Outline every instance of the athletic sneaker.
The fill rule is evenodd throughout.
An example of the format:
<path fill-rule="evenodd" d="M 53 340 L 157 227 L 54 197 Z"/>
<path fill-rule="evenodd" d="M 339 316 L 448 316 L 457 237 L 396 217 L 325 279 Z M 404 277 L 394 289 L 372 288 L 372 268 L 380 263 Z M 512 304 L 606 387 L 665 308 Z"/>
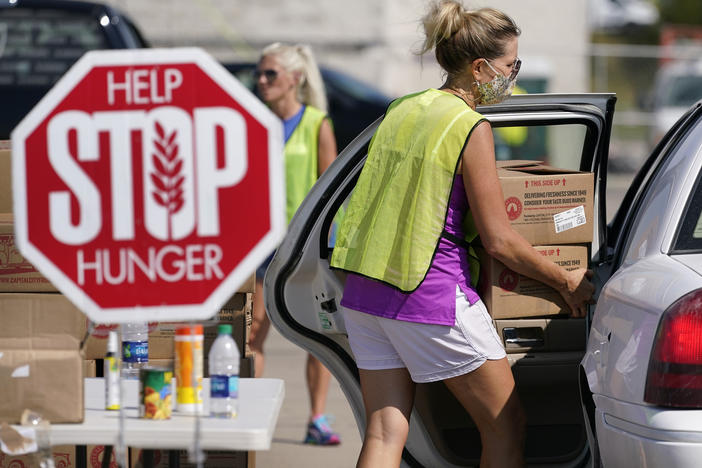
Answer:
<path fill-rule="evenodd" d="M 306 436 L 304 442 L 305 444 L 324 445 L 337 445 L 341 442 L 338 434 L 332 431 L 325 415 L 319 415 L 312 422 L 308 424 Z"/>

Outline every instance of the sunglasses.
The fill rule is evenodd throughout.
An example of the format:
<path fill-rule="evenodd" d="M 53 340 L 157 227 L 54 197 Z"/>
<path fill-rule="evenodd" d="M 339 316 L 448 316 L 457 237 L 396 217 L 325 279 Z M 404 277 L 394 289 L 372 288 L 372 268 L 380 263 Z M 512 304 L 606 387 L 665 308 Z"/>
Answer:
<path fill-rule="evenodd" d="M 259 70 L 257 69 L 253 71 L 254 80 L 258 81 L 261 76 L 264 76 L 267 82 L 271 83 L 275 81 L 278 76 L 278 71 L 271 69 Z"/>
<path fill-rule="evenodd" d="M 512 65 L 512 69 L 509 78 L 511 80 L 515 79 L 519 72 L 521 67 L 522 62 L 521 59 L 517 58 Z"/>
<path fill-rule="evenodd" d="M 521 59 L 517 58 L 511 65 L 511 71 L 508 77 L 509 80 L 514 80 L 517 76 L 520 70 L 522 62 Z M 486 59 L 485 62 L 493 71 L 493 72 L 498 73 Z"/>

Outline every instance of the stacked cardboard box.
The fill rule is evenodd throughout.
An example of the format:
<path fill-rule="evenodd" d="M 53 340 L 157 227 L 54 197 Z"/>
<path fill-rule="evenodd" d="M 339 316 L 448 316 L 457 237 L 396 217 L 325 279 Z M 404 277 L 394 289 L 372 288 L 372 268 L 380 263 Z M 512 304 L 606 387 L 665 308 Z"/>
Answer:
<path fill-rule="evenodd" d="M 575 244 L 592 242 L 593 232 L 594 192 L 594 175 L 590 173 L 556 168 L 533 161 L 500 161 L 498 165 L 498 175 L 505 199 L 505 208 L 513 228 L 533 245 Z"/>
<path fill-rule="evenodd" d="M 22 412 L 26 408 L 31 408 L 53 423 L 64 422 L 79 422 L 83 420 L 83 377 L 86 373 L 94 375 L 95 361 L 85 361 L 80 351 L 80 344 L 85 335 L 86 323 L 84 315 L 60 295 L 56 294 L 56 290 L 19 252 L 15 244 L 12 210 L 10 154 L 9 142 L 0 142 L 0 324 L 0 396 L 0 421 L 18 423 Z M 63 458 L 74 459 L 74 455 L 68 454 Z"/>
<path fill-rule="evenodd" d="M 589 248 L 593 234 L 594 190 L 594 178 L 592 173 L 554 168 L 534 161 L 503 161 L 498 163 L 498 176 L 505 198 L 505 209 L 513 228 L 532 244 L 541 255 L 567 269 L 588 268 Z M 568 315 L 570 311 L 558 292 L 547 286 L 523 275 L 513 272 L 500 262 L 478 249 L 481 267 L 479 291 L 493 319 L 505 319 L 529 317 Z"/>
<path fill-rule="evenodd" d="M 247 344 L 249 332 L 252 320 L 252 292 L 239 292 L 234 295 L 211 320 L 197 322 L 204 325 L 204 351 L 205 357 L 217 334 L 217 324 L 232 324 L 233 336 L 243 357 L 251 354 Z M 174 337 L 176 328 L 187 323 L 181 322 L 151 322 L 149 326 L 149 360 L 174 360 Z M 87 359 L 101 359 L 106 354 L 107 339 L 109 331 L 119 329 L 117 324 L 96 324 L 85 346 L 85 354 Z M 247 286 L 244 290 L 254 288 Z"/>
<path fill-rule="evenodd" d="M 43 276 L 27 261 L 23 258 L 15 244 L 15 239 L 13 218 L 13 214 L 0 212 L 0 293 L 5 292 L 56 292 L 54 286 Z"/>
<path fill-rule="evenodd" d="M 52 423 L 81 422 L 83 418 L 83 359 L 80 352 L 80 342 L 85 332 L 85 319 L 72 304 L 56 295 L 13 293 L 1 293 L 0 298 L 0 366 L 0 417 L 0 422 L 19 423 L 23 409 L 31 409 Z"/>

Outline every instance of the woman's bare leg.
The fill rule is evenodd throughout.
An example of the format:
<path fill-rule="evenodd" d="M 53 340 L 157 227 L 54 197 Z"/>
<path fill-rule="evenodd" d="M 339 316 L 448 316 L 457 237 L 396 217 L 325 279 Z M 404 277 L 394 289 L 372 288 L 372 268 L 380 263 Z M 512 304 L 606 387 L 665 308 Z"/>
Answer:
<path fill-rule="evenodd" d="M 480 431 L 482 444 L 480 468 L 501 467 L 524 467 L 523 453 L 524 445 L 525 416 L 515 388 L 515 383 L 507 359 L 488 361 L 475 371 L 443 381 L 470 414 Z"/>
<path fill-rule="evenodd" d="M 270 326 L 270 322 L 265 311 L 263 289 L 263 283 L 262 279 L 256 278 L 256 291 L 253 295 L 253 314 L 251 327 L 248 341 L 250 349 L 254 353 L 254 359 L 255 377 L 262 377 L 264 369 L 264 353 L 263 348 Z"/>
<path fill-rule="evenodd" d="M 405 445 L 409 429 L 409 421 L 414 399 L 415 385 L 412 381 L 408 372 L 405 368 L 382 370 L 360 370 L 360 377 L 366 415 L 366 429 L 362 447 L 357 466 L 362 468 L 367 467 L 399 467 L 403 449 Z"/>
<path fill-rule="evenodd" d="M 316 417 L 324 413 L 326 405 L 327 395 L 331 379 L 331 372 L 315 357 L 308 352 L 306 364 L 306 380 L 310 401 L 310 422 Z"/>

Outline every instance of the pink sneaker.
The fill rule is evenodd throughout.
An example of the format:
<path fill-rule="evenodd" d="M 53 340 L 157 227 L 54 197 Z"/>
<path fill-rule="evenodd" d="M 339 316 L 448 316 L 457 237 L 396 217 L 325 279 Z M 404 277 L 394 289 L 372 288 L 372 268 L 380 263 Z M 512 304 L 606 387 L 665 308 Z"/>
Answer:
<path fill-rule="evenodd" d="M 304 442 L 305 444 L 324 445 L 338 445 L 341 441 L 339 436 L 337 433 L 333 432 L 329 424 L 325 415 L 320 415 L 314 419 L 311 423 L 308 424 L 306 436 Z"/>

